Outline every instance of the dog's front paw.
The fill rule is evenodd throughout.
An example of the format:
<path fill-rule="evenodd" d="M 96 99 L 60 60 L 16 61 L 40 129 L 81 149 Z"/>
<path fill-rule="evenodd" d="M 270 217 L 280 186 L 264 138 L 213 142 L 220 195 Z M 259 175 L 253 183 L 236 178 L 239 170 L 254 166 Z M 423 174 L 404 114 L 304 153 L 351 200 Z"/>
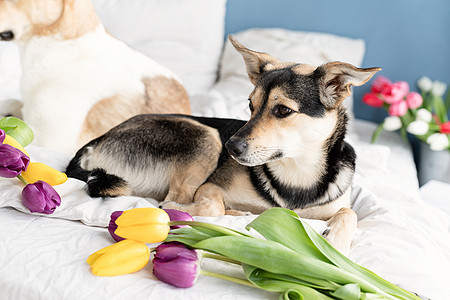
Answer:
<path fill-rule="evenodd" d="M 225 215 L 240 216 L 249 216 L 253 215 L 252 213 L 247 211 L 233 210 L 225 210 Z"/>
<path fill-rule="evenodd" d="M 159 208 L 164 209 L 171 209 L 182 210 L 181 207 L 184 206 L 176 202 L 172 201 L 164 201 L 159 204 Z"/>

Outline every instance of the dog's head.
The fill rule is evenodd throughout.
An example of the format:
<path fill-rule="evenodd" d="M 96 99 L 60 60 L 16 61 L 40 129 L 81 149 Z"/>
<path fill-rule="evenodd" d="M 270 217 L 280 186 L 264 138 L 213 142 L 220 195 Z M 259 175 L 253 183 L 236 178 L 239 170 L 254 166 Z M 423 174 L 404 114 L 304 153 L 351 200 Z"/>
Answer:
<path fill-rule="evenodd" d="M 299 157 L 306 151 L 314 149 L 320 149 L 331 135 L 341 117 L 338 111 L 342 101 L 351 94 L 351 85 L 359 86 L 368 81 L 380 68 L 361 69 L 345 63 L 333 62 L 322 65 L 318 67 L 298 63 L 282 62 L 265 53 L 253 51 L 246 48 L 233 38 L 229 37 L 231 42 L 244 58 L 250 80 L 255 86 L 249 97 L 249 106 L 251 113 L 251 118 L 226 144 L 227 149 L 231 156 L 241 164 L 252 166 L 259 165 L 285 157 Z"/>
<path fill-rule="evenodd" d="M 31 37 L 35 35 L 46 35 L 58 33 L 63 38 L 71 38 L 76 37 L 76 34 L 86 30 L 86 27 L 90 26 L 98 21 L 94 10 L 89 0 L 0 0 L 0 40 L 5 41 L 26 41 Z"/>

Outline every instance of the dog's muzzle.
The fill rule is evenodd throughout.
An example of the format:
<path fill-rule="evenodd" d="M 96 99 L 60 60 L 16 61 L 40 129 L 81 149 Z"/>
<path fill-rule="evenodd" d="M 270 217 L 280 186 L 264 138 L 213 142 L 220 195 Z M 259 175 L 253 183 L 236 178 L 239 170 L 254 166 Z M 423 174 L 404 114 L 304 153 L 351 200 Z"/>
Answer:
<path fill-rule="evenodd" d="M 14 39 L 14 34 L 13 32 L 8 30 L 9 31 L 4 31 L 0 33 L 0 40 L 5 41 L 10 41 Z"/>
<path fill-rule="evenodd" d="M 248 146 L 248 145 L 246 141 L 247 140 L 237 137 L 232 136 L 226 143 L 225 146 L 232 157 L 236 159 L 242 156 L 246 153 Z"/>

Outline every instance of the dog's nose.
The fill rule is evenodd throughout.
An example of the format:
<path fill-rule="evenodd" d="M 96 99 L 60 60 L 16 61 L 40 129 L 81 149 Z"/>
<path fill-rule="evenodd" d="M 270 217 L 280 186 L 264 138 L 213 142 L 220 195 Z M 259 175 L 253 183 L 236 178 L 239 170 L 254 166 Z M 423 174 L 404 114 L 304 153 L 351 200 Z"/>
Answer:
<path fill-rule="evenodd" d="M 14 37 L 14 35 L 12 31 L 5 31 L 0 33 L 0 40 L 5 41 L 9 41 L 13 39 Z"/>
<path fill-rule="evenodd" d="M 227 149 L 231 156 L 238 157 L 244 153 L 247 149 L 248 143 L 244 140 L 245 139 L 232 137 L 225 145 Z"/>

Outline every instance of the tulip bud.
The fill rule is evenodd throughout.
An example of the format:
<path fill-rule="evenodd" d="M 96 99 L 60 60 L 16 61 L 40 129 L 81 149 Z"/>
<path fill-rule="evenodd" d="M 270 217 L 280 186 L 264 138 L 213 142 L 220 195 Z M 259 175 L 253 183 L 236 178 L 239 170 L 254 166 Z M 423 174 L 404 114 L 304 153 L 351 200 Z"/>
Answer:
<path fill-rule="evenodd" d="M 413 109 L 415 109 L 421 106 L 423 102 L 423 98 L 422 97 L 419 93 L 415 92 L 411 92 L 407 95 L 406 100 L 406 102 L 408 106 L 408 108 Z"/>
<path fill-rule="evenodd" d="M 426 109 L 424 108 L 422 108 L 418 110 L 416 114 L 416 120 L 421 120 L 427 122 L 431 122 L 432 118 L 432 113 Z"/>
<path fill-rule="evenodd" d="M 362 101 L 366 104 L 373 107 L 377 107 L 378 108 L 383 106 L 383 100 L 378 97 L 378 94 L 372 93 L 366 93 L 363 97 Z"/>
<path fill-rule="evenodd" d="M 395 131 L 401 128 L 402 127 L 402 123 L 400 118 L 396 116 L 387 116 L 384 121 L 383 128 L 388 131 Z"/>
<path fill-rule="evenodd" d="M 149 207 L 145 208 L 137 208 L 124 211 L 116 220 L 117 228 L 114 233 L 120 237 L 127 239 L 130 239 L 146 243 L 155 243 L 160 242 L 166 239 L 170 229 L 169 225 L 170 219 L 168 215 L 164 210 L 157 208 L 152 208 Z"/>
<path fill-rule="evenodd" d="M 164 209 L 165 212 L 169 215 L 170 221 L 194 221 L 191 215 L 188 213 L 173 209 Z M 175 225 L 170 227 L 172 229 L 174 229 L 189 226 L 187 225 Z"/>
<path fill-rule="evenodd" d="M 389 115 L 393 116 L 397 116 L 399 117 L 405 115 L 408 110 L 408 107 L 405 101 L 401 100 L 401 101 L 391 104 L 388 110 Z"/>
<path fill-rule="evenodd" d="M 427 133 L 429 129 L 429 125 L 427 122 L 419 120 L 418 120 L 411 122 L 408 126 L 406 130 L 410 133 L 416 135 L 423 135 Z"/>
<path fill-rule="evenodd" d="M 115 234 L 115 231 L 117 228 L 118 227 L 116 223 L 115 223 L 118 217 L 122 215 L 123 211 L 116 211 L 111 214 L 108 230 L 113 239 L 117 242 L 118 242 L 125 239 Z"/>
<path fill-rule="evenodd" d="M 447 87 L 448 86 L 444 83 L 439 81 L 435 81 L 433 82 L 432 91 L 431 89 L 432 94 L 436 96 L 441 97 L 443 96 Z"/>
<path fill-rule="evenodd" d="M 447 122 L 446 122 L 440 125 L 440 133 L 446 134 L 450 134 L 450 121 L 449 121 Z"/>
<path fill-rule="evenodd" d="M 129 240 L 124 240 L 102 249 L 101 249 L 89 256 L 87 263 L 92 266 L 92 274 L 99 276 L 113 276 L 131 273 L 135 272 L 145 267 L 149 260 L 150 255 L 150 251 L 145 243 Z"/>
<path fill-rule="evenodd" d="M 427 138 L 427 142 L 430 146 L 430 149 L 434 151 L 441 151 L 447 149 L 449 146 L 449 142 L 448 138 L 446 134 L 438 133 L 434 133 L 436 134 L 433 134 Z"/>
<path fill-rule="evenodd" d="M 398 81 L 400 82 L 396 82 L 391 85 L 385 87 L 381 93 L 384 98 L 385 102 L 389 104 L 393 104 L 398 102 L 402 100 L 408 94 L 409 90 L 409 86 L 407 82 L 403 81 Z"/>
<path fill-rule="evenodd" d="M 61 184 L 67 181 L 68 178 L 66 174 L 59 171 L 43 163 L 35 162 L 30 162 L 26 171 L 22 172 L 22 176 L 28 183 L 33 183 L 39 180 L 44 181 L 53 186 Z"/>
<path fill-rule="evenodd" d="M 31 212 L 35 212 L 47 214 L 52 214 L 56 208 L 61 204 L 61 199 L 58 193 L 47 183 L 42 181 L 38 181 L 32 184 L 29 184 L 23 189 L 22 194 L 22 202 L 24 206 L 28 208 Z"/>
<path fill-rule="evenodd" d="M 28 152 L 27 152 L 21 144 L 11 136 L 7 134 L 6 135 L 4 139 L 4 144 L 7 144 L 19 150 L 26 155 L 29 156 Z"/>
<path fill-rule="evenodd" d="M 373 82 L 371 89 L 372 92 L 375 93 L 380 93 L 388 86 L 392 85 L 392 82 L 387 78 L 383 76 L 378 76 Z"/>
<path fill-rule="evenodd" d="M 27 156 L 19 150 L 7 144 L 0 144 L 0 177 L 12 178 L 16 177 L 26 170 L 30 161 L 29 157 Z"/>
<path fill-rule="evenodd" d="M 4 130 L 2 129 L 0 129 L 0 144 L 2 144 L 5 138 L 6 134 Z"/>
<path fill-rule="evenodd" d="M 171 285 L 182 288 L 187 288 L 193 286 L 199 274 L 200 269 L 198 257 L 196 251 L 187 248 L 183 245 L 175 242 L 176 243 L 165 243 L 158 246 L 153 261 L 153 274 L 160 280 Z"/>
<path fill-rule="evenodd" d="M 427 92 L 431 90 L 433 85 L 433 83 L 431 79 L 425 76 L 423 77 L 422 77 L 418 80 L 417 85 L 421 91 L 422 90 L 423 92 Z"/>

